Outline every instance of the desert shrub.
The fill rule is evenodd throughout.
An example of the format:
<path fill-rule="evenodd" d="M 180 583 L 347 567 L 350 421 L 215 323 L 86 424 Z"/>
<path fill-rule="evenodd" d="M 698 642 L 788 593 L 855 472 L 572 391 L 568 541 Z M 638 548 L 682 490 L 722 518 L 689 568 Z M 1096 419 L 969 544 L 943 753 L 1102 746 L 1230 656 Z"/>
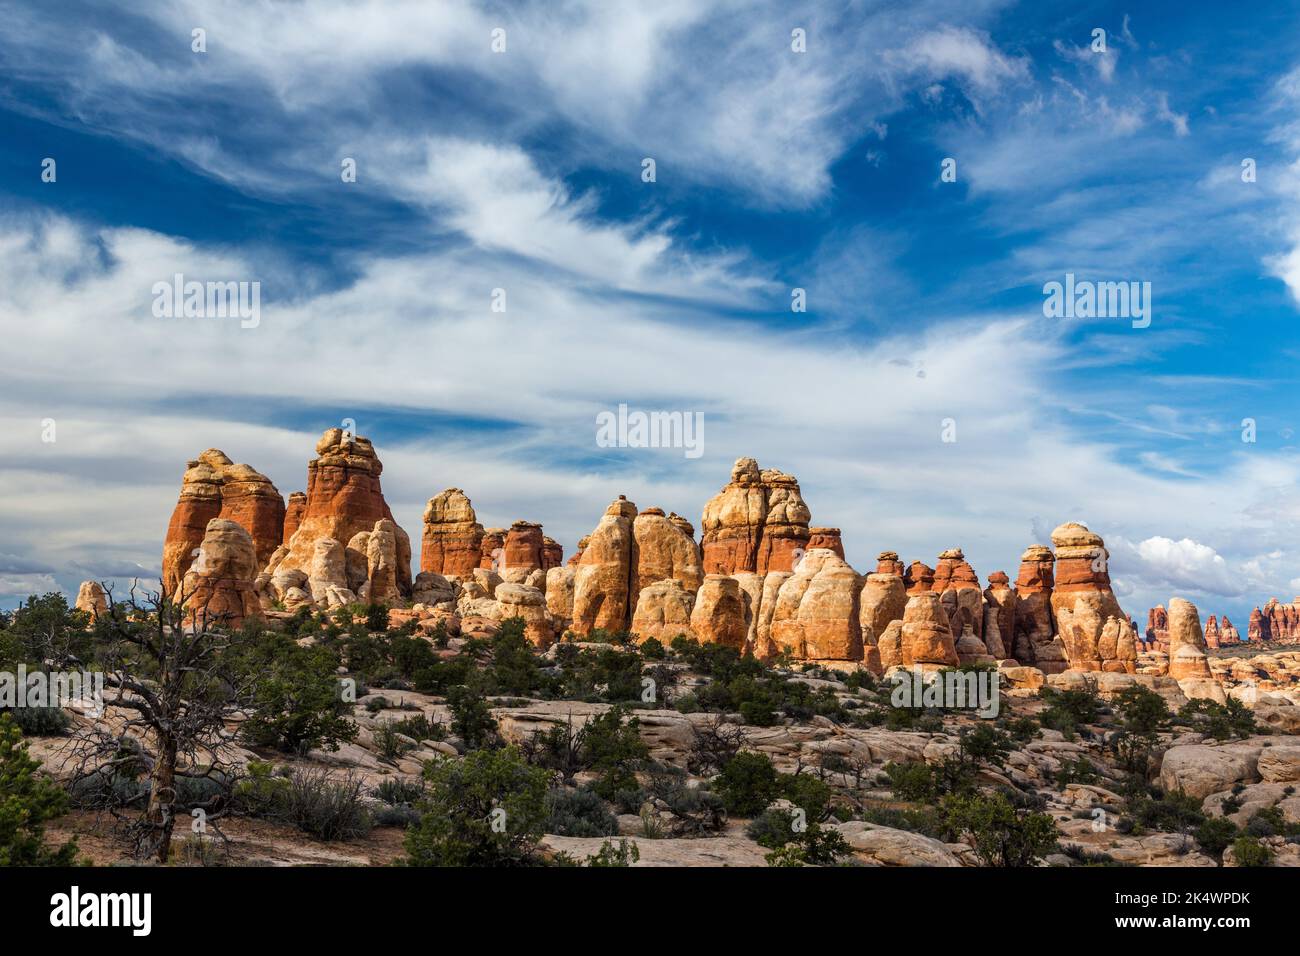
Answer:
<path fill-rule="evenodd" d="M 451 730 L 463 740 L 465 750 L 470 751 L 495 746 L 499 741 L 496 719 L 491 715 L 491 706 L 477 681 L 451 687 L 447 694 L 447 702 L 452 713 Z"/>
<path fill-rule="evenodd" d="M 365 607 L 365 628 L 371 632 L 382 632 L 388 630 L 388 609 L 384 604 L 372 602 Z"/>
<path fill-rule="evenodd" d="M 397 730 L 393 722 L 383 722 L 373 732 L 373 738 L 379 758 L 384 761 L 391 764 L 395 763 L 405 754 L 416 748 L 416 744 L 413 743 Z"/>
<path fill-rule="evenodd" d="M 549 685 L 550 681 L 539 665 L 539 659 L 525 635 L 525 621 L 517 616 L 502 622 L 500 629 L 490 640 L 491 662 L 486 671 L 491 693 L 525 696 L 536 693 Z"/>
<path fill-rule="evenodd" d="M 779 848 L 795 838 L 794 817 L 788 810 L 769 808 L 756 816 L 746 827 L 746 834 L 759 845 L 772 849 Z"/>
<path fill-rule="evenodd" d="M 647 798 L 667 812 L 671 819 L 670 828 L 673 834 L 679 836 L 698 835 L 717 830 L 725 824 L 726 816 L 725 808 L 721 797 L 702 787 L 689 786 L 685 773 L 673 767 L 654 765 L 649 768 L 649 781 Z"/>
<path fill-rule="evenodd" d="M 663 660 L 666 656 L 666 651 L 662 643 L 657 638 L 649 638 L 640 644 L 639 649 L 643 658 L 647 660 Z"/>
<path fill-rule="evenodd" d="M 1167 832 L 1190 832 L 1206 821 L 1201 809 L 1201 802 L 1181 791 L 1172 791 L 1165 793 L 1156 791 L 1152 793 L 1136 793 L 1126 800 L 1125 811 L 1138 827 L 1144 830 L 1155 830 Z"/>
<path fill-rule="evenodd" d="M 1090 760 L 1082 754 L 1071 760 L 1062 760 L 1060 769 L 1055 773 L 1055 782 L 1058 789 L 1063 790 L 1069 785 L 1078 783 L 1085 784 L 1095 783 L 1099 778 L 1099 774 Z"/>
<path fill-rule="evenodd" d="M 972 793 L 947 797 L 944 802 L 944 811 L 950 826 L 956 831 L 963 833 L 980 861 L 986 866 L 1009 867 L 1030 866 L 1057 848 L 1057 832 L 1052 817 L 1044 813 L 1017 809 L 1004 795 Z"/>
<path fill-rule="evenodd" d="M 1101 715 L 1102 705 L 1098 695 L 1096 682 L 1086 679 L 1083 687 L 1062 690 L 1046 687 L 1040 691 L 1040 697 L 1048 706 L 1038 715 L 1041 726 L 1059 731 L 1068 739 L 1073 739 L 1085 726 L 1096 722 Z"/>
<path fill-rule="evenodd" d="M 1237 699 L 1231 697 L 1225 705 L 1209 699 L 1192 700 L 1180 710 L 1177 716 L 1177 722 L 1217 740 L 1226 740 L 1234 738 L 1246 738 L 1258 733 L 1254 714 Z"/>
<path fill-rule="evenodd" d="M 433 866 L 508 866 L 532 863 L 547 820 L 548 772 L 528 765 L 515 748 L 472 751 L 462 759 L 446 759 L 428 763 L 425 772 L 429 792 L 420 805 L 420 824 L 408 830 L 405 844 L 410 865 Z"/>
<path fill-rule="evenodd" d="M 420 799 L 425 791 L 422 781 L 395 777 L 390 777 L 385 779 L 372 791 L 372 795 L 378 800 L 387 805 L 392 806 L 412 805 Z"/>
<path fill-rule="evenodd" d="M 547 818 L 545 832 L 562 836 L 583 837 L 610 836 L 618 833 L 618 822 L 599 795 L 590 789 L 571 790 L 562 788 L 553 788 L 546 795 Z"/>
<path fill-rule="evenodd" d="M 1167 702 L 1158 694 L 1143 685 L 1134 685 L 1121 691 L 1114 696 L 1113 703 L 1118 713 L 1118 721 L 1122 729 L 1134 734 L 1153 735 L 1167 727 L 1170 721 L 1170 714 Z"/>
<path fill-rule="evenodd" d="M 70 866 L 76 861 L 77 847 L 74 839 L 58 847 L 46 846 L 44 839 L 44 824 L 64 812 L 68 804 L 67 795 L 54 783 L 39 773 L 40 763 L 30 756 L 20 730 L 7 715 L 0 714 L 0 867 L 17 866 Z"/>
<path fill-rule="evenodd" d="M 766 755 L 750 751 L 738 753 L 726 763 L 712 785 L 722 799 L 728 814 L 745 817 L 753 817 L 763 812 L 778 796 L 779 788 L 778 775 L 770 759 Z"/>
<path fill-rule="evenodd" d="M 913 809 L 905 808 L 886 808 L 872 807 L 865 810 L 860 814 L 862 820 L 883 826 L 917 833 L 947 842 L 952 841 L 957 836 L 951 832 L 946 819 L 935 807 L 925 806 Z"/>
<path fill-rule="evenodd" d="M 86 629 L 89 622 L 88 614 L 69 607 L 65 596 L 55 591 L 40 597 L 32 595 L 7 618 L 7 625 L 0 632 L 0 666 L 13 671 L 20 663 L 35 667 L 47 662 L 56 667 L 90 660 L 93 654 L 92 633 Z"/>
<path fill-rule="evenodd" d="M 1216 858 L 1221 858 L 1225 849 L 1233 843 L 1239 833 L 1237 826 L 1231 821 L 1223 817 L 1208 817 L 1195 829 L 1193 836 L 1204 852 Z"/>
<path fill-rule="evenodd" d="M 637 787 L 635 770 L 649 755 L 649 748 L 640 737 L 639 720 L 635 717 L 625 719 L 625 711 L 617 705 L 603 714 L 589 719 L 582 729 L 582 757 L 587 767 L 601 775 L 592 788 L 603 797 L 610 800 L 617 792 Z"/>
<path fill-rule="evenodd" d="M 301 646 L 287 636 L 268 633 L 256 646 L 245 651 L 240 666 L 253 677 L 252 712 L 242 725 L 241 733 L 252 745 L 273 747 L 285 752 L 302 753 L 314 748 L 337 750 L 340 743 L 353 741 L 358 727 L 347 717 L 352 705 L 342 699 L 341 686 L 336 676 L 337 660 L 327 649 Z"/>
<path fill-rule="evenodd" d="M 71 725 L 71 718 L 59 707 L 26 707 L 0 708 L 0 714 L 8 714 L 24 736 L 35 737 L 63 736 Z"/>
<path fill-rule="evenodd" d="M 248 765 L 247 776 L 236 785 L 233 796 L 236 809 L 248 815 L 269 819 L 294 826 L 306 833 L 325 841 L 357 839 L 369 833 L 373 823 L 364 795 L 364 782 L 352 772 L 337 777 L 325 768 L 299 768 L 278 772 L 273 771 L 270 764 L 254 762 Z"/>
<path fill-rule="evenodd" d="M 639 848 L 636 843 L 622 838 L 616 846 L 611 840 L 604 841 L 599 851 L 595 854 L 587 857 L 586 864 L 590 867 L 627 867 L 640 860 Z"/>
<path fill-rule="evenodd" d="M 1275 855 L 1273 849 L 1256 838 L 1248 835 L 1241 835 L 1232 844 L 1234 858 L 1238 866 L 1245 867 L 1264 867 L 1271 866 Z"/>
<path fill-rule="evenodd" d="M 720 770 L 738 753 L 746 738 L 744 730 L 737 726 L 725 724 L 719 716 L 705 723 L 692 724 L 693 739 L 687 755 L 688 766 L 694 773 L 707 773 L 714 770 Z"/>

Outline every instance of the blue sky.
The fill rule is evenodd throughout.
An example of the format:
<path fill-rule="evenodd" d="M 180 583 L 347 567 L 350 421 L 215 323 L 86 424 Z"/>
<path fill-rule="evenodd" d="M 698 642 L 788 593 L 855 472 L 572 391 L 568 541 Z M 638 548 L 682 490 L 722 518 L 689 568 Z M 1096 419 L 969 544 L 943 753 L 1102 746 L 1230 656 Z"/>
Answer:
<path fill-rule="evenodd" d="M 739 455 L 798 475 L 817 523 L 843 527 L 848 558 L 862 572 L 884 548 L 926 561 L 959 544 L 980 574 L 1014 567 L 1020 552 L 1064 520 L 1085 520 L 1109 542 L 1117 592 L 1135 617 L 1176 593 L 1243 626 L 1251 606 L 1300 593 L 1295 336 L 1300 280 L 1300 35 L 1288 4 L 1239 11 L 1214 4 L 923 2 L 904 4 L 338 2 L 232 3 L 5 4 L 0 24 L 0 338 L 0 606 L 87 578 L 153 574 L 185 461 L 213 445 L 269 474 L 283 493 L 302 488 L 315 436 L 347 417 L 377 443 L 389 502 L 414 538 L 425 499 L 451 484 L 465 488 L 487 525 L 537 519 L 570 551 L 617 493 L 697 519 Z M 151 287 L 180 271 L 190 278 L 261 282 L 261 324 L 153 317 Z M 705 414 L 704 453 L 597 447 L 594 416 L 619 405 Z M 1096 281 L 1150 281 L 1153 322 L 1044 318 L 1042 285 L 1070 273 Z M 789 311 L 794 287 L 807 290 L 808 312 Z M 957 182 L 939 181 L 943 158 L 957 160 Z M 791 51 L 791 29 L 806 30 L 807 53 Z M 357 182 L 340 180 L 343 159 L 357 160 Z M 507 291 L 507 312 L 490 311 L 494 288 Z M 656 182 L 641 181 L 643 158 L 656 159 Z M 57 181 L 41 181 L 44 158 L 57 160 Z M 193 28 L 206 30 L 207 52 L 191 50 Z M 57 441 L 41 441 L 43 419 L 57 422 Z M 505 29 L 505 53 L 490 50 L 493 29 Z M 1256 182 L 1241 181 L 1244 158 L 1256 160 Z M 1106 53 L 1090 49 L 1095 28 L 1106 30 Z M 1256 442 L 1241 441 L 1244 418 L 1256 421 Z M 951 417 L 958 441 L 939 440 Z"/>

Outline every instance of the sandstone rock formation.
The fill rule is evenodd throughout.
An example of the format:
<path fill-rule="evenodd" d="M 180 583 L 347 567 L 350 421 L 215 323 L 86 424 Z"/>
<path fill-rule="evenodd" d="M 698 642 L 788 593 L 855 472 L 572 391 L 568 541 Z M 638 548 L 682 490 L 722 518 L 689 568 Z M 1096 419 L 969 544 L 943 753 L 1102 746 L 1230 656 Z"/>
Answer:
<path fill-rule="evenodd" d="M 96 581 L 85 581 L 80 584 L 75 603 L 75 609 L 89 614 L 92 621 L 107 613 L 108 609 L 107 595 L 100 583 Z"/>
<path fill-rule="evenodd" d="M 538 588 L 506 582 L 496 588 L 495 597 L 499 607 L 499 621 L 519 616 L 525 623 L 525 635 L 533 645 L 542 649 L 549 647 L 554 635 L 547 615 L 545 595 Z"/>
<path fill-rule="evenodd" d="M 898 625 L 897 638 L 891 637 L 890 643 L 898 641 L 899 663 L 909 667 L 918 666 L 925 670 L 935 670 L 948 666 L 956 666 L 959 662 L 955 641 L 950 629 L 948 615 L 938 595 L 931 591 L 915 591 L 909 595 L 903 618 Z M 881 649 L 882 664 L 886 656 L 886 651 Z M 887 634 L 896 626 L 891 624 Z M 890 657 L 894 653 L 891 646 Z"/>
<path fill-rule="evenodd" d="M 982 639 L 984 622 L 983 597 L 978 578 L 959 547 L 941 552 L 934 573 L 933 590 L 939 595 L 949 619 L 950 628 L 953 634 L 960 636 L 968 627 L 977 639 Z"/>
<path fill-rule="evenodd" d="M 281 543 L 287 546 L 293 535 L 297 531 L 306 508 L 307 499 L 305 491 L 294 491 L 288 496 L 282 531 Z"/>
<path fill-rule="evenodd" d="M 500 572 L 505 563 L 505 552 L 504 548 L 507 531 L 501 528 L 488 528 L 484 532 L 480 545 L 480 554 L 478 567 L 482 569 L 488 569 Z"/>
<path fill-rule="evenodd" d="M 1241 636 L 1226 614 L 1222 616 L 1220 627 L 1220 640 L 1222 646 L 1231 646 L 1241 642 Z"/>
<path fill-rule="evenodd" d="M 606 511 L 594 531 L 588 537 L 575 571 L 572 628 L 576 634 L 587 635 L 594 627 L 620 632 L 629 628 L 635 595 L 631 593 L 633 569 L 636 563 L 633 523 L 638 511 L 633 503 L 620 496 Z"/>
<path fill-rule="evenodd" d="M 326 431 L 316 446 L 317 457 L 309 462 L 306 501 L 301 520 L 283 555 L 268 563 L 267 572 L 306 570 L 312 581 L 311 590 L 315 601 L 331 587 L 339 588 L 339 564 L 342 568 L 342 589 L 351 590 L 347 574 L 348 557 L 330 548 L 318 552 L 318 543 L 329 539 L 345 547 L 360 533 L 372 534 L 380 521 L 390 522 L 382 531 L 393 535 L 392 590 L 384 583 L 381 590 L 404 597 L 411 591 L 411 547 L 408 535 L 395 523 L 383 495 L 380 480 L 382 465 L 368 439 L 333 428 Z M 317 583 L 311 568 L 318 565 L 329 577 Z M 353 559 L 354 566 L 369 566 L 369 552 Z"/>
<path fill-rule="evenodd" d="M 1162 649 L 1167 650 L 1168 644 L 1168 618 L 1167 611 L 1162 604 L 1149 610 L 1147 627 L 1145 634 L 1146 641 L 1153 644 Z"/>
<path fill-rule="evenodd" d="M 542 555 L 542 562 L 541 567 L 545 570 L 561 566 L 563 562 L 563 548 L 559 543 L 549 536 L 543 536 Z"/>
<path fill-rule="evenodd" d="M 653 583 L 666 580 L 677 580 L 686 591 L 693 593 L 699 589 L 704 577 L 700 549 L 689 532 L 658 508 L 651 507 L 637 514 L 633 523 L 633 533 L 637 557 L 635 565 L 632 591 L 636 596 Z"/>
<path fill-rule="evenodd" d="M 1169 638 L 1169 676 L 1180 681 L 1190 678 L 1208 678 L 1212 677 L 1205 651 L 1207 647 L 1201 625 L 1198 612 L 1194 605 L 1183 599 L 1175 597 L 1170 602 L 1168 610 Z"/>
<path fill-rule="evenodd" d="M 1001 570 L 989 575 L 988 586 L 984 591 L 985 613 L 984 640 L 990 654 L 999 659 L 1004 659 L 1013 656 L 1011 645 L 1015 635 L 1016 592 L 1011 588 L 1008 575 Z"/>
<path fill-rule="evenodd" d="M 631 629 L 640 641 L 654 638 L 666 645 L 679 635 L 690 636 L 692 632 L 691 618 L 696 598 L 695 589 L 687 590 L 678 580 L 659 580 L 642 588 L 637 599 Z"/>
<path fill-rule="evenodd" d="M 233 463 L 221 450 L 209 449 L 187 465 L 178 502 L 171 517 L 164 541 L 162 564 L 164 589 L 169 593 L 174 592 L 195 557 L 194 552 L 202 543 L 209 520 L 219 517 L 239 522 L 251 536 L 259 565 L 268 560 L 282 541 L 285 518 L 285 502 L 270 480 L 247 465 Z"/>
<path fill-rule="evenodd" d="M 501 571 L 510 580 L 542 567 L 544 543 L 544 537 L 541 524 L 520 520 L 514 522 L 507 531 L 503 542 L 504 558 L 504 565 Z"/>
<path fill-rule="evenodd" d="M 753 458 L 741 458 L 735 463 L 729 483 L 705 505 L 703 516 L 703 570 L 707 573 L 719 573 L 785 571 L 791 570 L 797 550 L 807 550 L 811 514 L 801 496 L 798 482 L 794 477 L 773 469 L 761 470 Z"/>
<path fill-rule="evenodd" d="M 1052 593 L 1054 581 L 1054 557 L 1051 549 L 1041 545 L 1033 545 L 1022 554 L 1016 584 L 1016 603 L 1014 619 L 1014 638 L 1010 649 L 1014 658 L 1023 665 L 1032 665 L 1046 674 L 1063 673 L 1069 666 L 1064 645 L 1056 634 L 1052 603 Z"/>
<path fill-rule="evenodd" d="M 1271 642 L 1283 644 L 1293 644 L 1300 643 L 1300 596 L 1289 604 L 1284 604 L 1271 597 L 1262 610 L 1258 607 L 1253 610 L 1249 620 L 1248 639 L 1252 642 Z"/>
<path fill-rule="evenodd" d="M 239 523 L 229 519 L 213 518 L 208 523 L 195 560 L 190 566 L 174 596 L 175 601 L 184 603 L 195 619 L 237 628 L 248 618 L 260 615 L 261 611 L 254 584 L 257 571 L 257 558 L 252 535 Z"/>
<path fill-rule="evenodd" d="M 708 574 L 705 578 L 695 597 L 690 619 L 690 630 L 701 643 L 716 643 L 744 651 L 748 630 L 745 607 L 739 582 L 733 576 L 718 574 Z"/>
<path fill-rule="evenodd" d="M 470 500 L 461 489 L 455 487 L 446 489 L 429 500 L 424 511 L 420 567 L 422 571 L 458 577 L 468 577 L 474 568 L 480 566 L 481 548 L 484 530 L 478 521 Z"/>
<path fill-rule="evenodd" d="M 546 571 L 545 590 L 547 609 L 560 632 L 570 626 L 573 614 L 574 586 L 576 573 L 574 568 L 567 566 L 552 567 Z"/>
<path fill-rule="evenodd" d="M 1204 631 L 1204 637 L 1207 648 L 1217 648 L 1220 646 L 1221 636 L 1218 622 L 1216 616 L 1212 614 L 1206 620 Z"/>
<path fill-rule="evenodd" d="M 821 549 L 827 549 L 832 551 L 843 560 L 844 552 L 841 537 L 841 532 L 840 528 L 814 527 L 809 529 L 809 539 L 806 546 L 806 550 Z"/>
<path fill-rule="evenodd" d="M 1134 630 L 1111 589 L 1107 565 L 1107 555 L 1102 538 L 1081 524 L 1069 521 L 1054 530 L 1051 537 L 1056 550 L 1055 586 L 1050 602 L 1055 618 L 1057 633 L 1064 644 L 1070 668 L 1077 670 L 1135 673 L 1137 659 Z"/>
<path fill-rule="evenodd" d="M 771 637 L 778 651 L 784 651 L 797 659 L 862 661 L 863 649 L 859 613 L 859 595 L 861 583 L 857 574 L 845 561 L 828 548 L 808 551 L 778 592 L 771 623 Z"/>

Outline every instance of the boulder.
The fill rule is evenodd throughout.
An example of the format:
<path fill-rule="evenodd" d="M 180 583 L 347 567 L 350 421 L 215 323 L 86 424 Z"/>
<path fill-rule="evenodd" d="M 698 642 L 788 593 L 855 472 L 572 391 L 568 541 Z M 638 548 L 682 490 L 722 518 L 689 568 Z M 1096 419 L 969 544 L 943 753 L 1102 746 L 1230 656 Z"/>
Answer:
<path fill-rule="evenodd" d="M 543 650 L 551 645 L 554 635 L 547 615 L 545 595 L 535 587 L 507 582 L 498 586 L 494 594 L 499 607 L 499 620 L 505 621 L 515 617 L 521 618 L 525 625 L 525 637 L 535 646 Z"/>
<path fill-rule="evenodd" d="M 1229 789 L 1236 783 L 1250 784 L 1260 781 L 1258 766 L 1259 746 L 1190 744 L 1170 747 L 1163 755 L 1160 773 L 1161 786 L 1166 792 L 1180 790 L 1199 800 L 1213 793 Z"/>

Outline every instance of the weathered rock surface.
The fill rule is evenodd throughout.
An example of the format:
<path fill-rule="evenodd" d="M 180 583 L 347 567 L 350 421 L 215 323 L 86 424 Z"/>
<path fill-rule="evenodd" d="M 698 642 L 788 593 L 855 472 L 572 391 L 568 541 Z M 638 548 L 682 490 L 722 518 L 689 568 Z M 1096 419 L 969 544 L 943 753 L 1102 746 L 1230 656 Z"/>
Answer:
<path fill-rule="evenodd" d="M 91 616 L 92 621 L 107 613 L 108 609 L 107 596 L 101 584 L 96 581 L 85 581 L 80 585 L 74 606 L 76 610 L 85 612 Z"/>
<path fill-rule="evenodd" d="M 461 489 L 455 487 L 446 489 L 429 500 L 424 510 L 420 570 L 458 577 L 468 577 L 474 568 L 479 567 L 484 529 L 478 521 L 470 500 Z"/>
<path fill-rule="evenodd" d="M 255 589 L 257 559 L 252 537 L 242 525 L 230 519 L 214 518 L 209 521 L 196 558 L 189 568 L 174 598 L 185 605 L 196 619 L 238 628 L 247 618 L 261 615 L 261 607 Z"/>
<path fill-rule="evenodd" d="M 633 569 L 636 563 L 636 548 L 633 526 L 637 511 L 633 503 L 620 496 L 606 511 L 594 531 L 588 537 L 575 573 L 572 628 L 576 634 L 586 635 L 595 627 L 619 632 L 630 627 L 633 602 L 636 596 L 631 593 Z"/>
<path fill-rule="evenodd" d="M 293 569 L 306 570 L 312 578 L 311 568 L 318 560 L 317 543 L 328 538 L 345 547 L 357 534 L 374 532 L 377 523 L 386 520 L 392 524 L 384 530 L 393 534 L 395 555 L 392 572 L 397 594 L 404 597 L 411 591 L 411 547 L 408 535 L 396 525 L 383 495 L 380 480 L 382 465 L 368 439 L 334 428 L 326 431 L 316 446 L 317 457 L 309 462 L 306 502 L 301 521 L 289 542 L 284 556 L 266 567 L 268 572 Z M 312 584 L 313 598 L 329 587 L 338 587 L 332 568 L 329 584 Z M 348 584 L 346 553 L 343 562 L 343 582 Z"/>
<path fill-rule="evenodd" d="M 811 513 L 801 497 L 798 482 L 794 477 L 773 469 L 761 470 L 753 458 L 743 458 L 736 461 L 729 484 L 705 505 L 703 519 L 703 572 L 728 574 L 747 571 L 765 574 L 769 571 L 792 569 L 797 551 L 807 550 Z"/>
<path fill-rule="evenodd" d="M 1211 678 L 1211 674 L 1206 653 L 1207 648 L 1197 610 L 1193 604 L 1181 598 L 1173 598 L 1170 602 L 1168 612 L 1169 654 L 1169 676 L 1180 681 L 1190 678 Z"/>
<path fill-rule="evenodd" d="M 637 601 L 631 627 L 632 632 L 642 641 L 653 638 L 666 645 L 679 635 L 691 636 L 691 617 L 695 602 L 695 590 L 688 590 L 677 580 L 659 580 L 642 588 Z"/>
<path fill-rule="evenodd" d="M 1072 669 L 1133 673 L 1136 669 L 1135 633 L 1130 621 L 1121 608 L 1111 588 L 1107 565 L 1108 556 L 1102 538 L 1079 523 L 1068 522 L 1055 529 L 1051 537 L 1056 550 L 1055 582 L 1051 600 L 1057 633 L 1064 645 L 1068 662 Z"/>
<path fill-rule="evenodd" d="M 1014 639 L 1010 649 L 1015 659 L 1023 664 L 1035 666 L 1046 674 L 1061 673 L 1069 667 L 1065 646 L 1056 633 L 1052 604 L 1052 593 L 1054 581 L 1054 557 L 1051 549 L 1041 545 L 1033 545 L 1022 554 L 1016 585 L 1016 606 L 1014 618 Z"/>
<path fill-rule="evenodd" d="M 690 630 L 701 643 L 717 643 L 740 650 L 745 650 L 748 628 L 745 606 L 739 582 L 733 576 L 718 574 L 705 575 L 703 583 L 696 594 L 690 618 Z"/>
<path fill-rule="evenodd" d="M 779 651 L 785 651 L 793 657 L 812 660 L 862 660 L 863 650 L 859 613 L 860 580 L 853 568 L 831 550 L 815 549 L 807 552 L 778 592 L 771 622 L 771 638 Z"/>
<path fill-rule="evenodd" d="M 194 551 L 201 546 L 209 520 L 219 517 L 235 521 L 242 525 L 252 538 L 258 563 L 266 562 L 282 541 L 285 518 L 285 502 L 270 480 L 247 465 L 233 463 L 221 450 L 209 449 L 187 465 L 178 502 L 170 520 L 163 545 L 162 566 L 164 587 L 168 593 L 174 592 L 195 557 Z"/>

